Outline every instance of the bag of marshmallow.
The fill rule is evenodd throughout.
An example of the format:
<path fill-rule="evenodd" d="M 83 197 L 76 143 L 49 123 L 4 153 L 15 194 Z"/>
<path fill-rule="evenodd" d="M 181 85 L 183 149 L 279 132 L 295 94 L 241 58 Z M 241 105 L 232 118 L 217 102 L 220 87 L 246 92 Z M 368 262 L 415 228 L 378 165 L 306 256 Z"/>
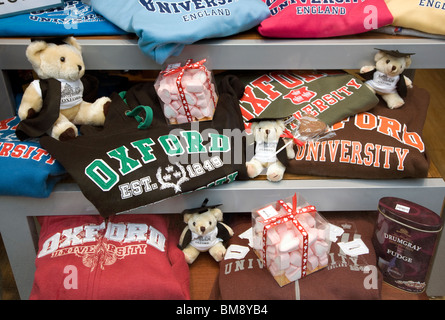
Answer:
<path fill-rule="evenodd" d="M 206 59 L 194 63 L 192 60 L 188 60 L 183 66 L 181 63 L 169 64 L 159 75 L 155 83 L 155 88 L 165 115 L 168 124 L 177 124 L 188 123 L 198 121 L 212 120 L 218 96 L 212 72 L 207 69 L 205 65 Z"/>
<path fill-rule="evenodd" d="M 280 286 L 288 284 L 306 276 L 327 266 L 331 242 L 329 238 L 329 223 L 317 212 L 315 207 L 309 204 L 301 195 L 297 193 L 293 196 L 266 205 L 252 211 L 253 244 L 255 252 Z"/>

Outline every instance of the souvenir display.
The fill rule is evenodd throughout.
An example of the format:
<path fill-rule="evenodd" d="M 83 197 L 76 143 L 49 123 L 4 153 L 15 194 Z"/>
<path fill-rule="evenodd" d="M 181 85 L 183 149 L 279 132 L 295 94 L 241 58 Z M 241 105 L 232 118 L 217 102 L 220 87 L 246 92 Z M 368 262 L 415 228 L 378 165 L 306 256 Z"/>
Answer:
<path fill-rule="evenodd" d="M 213 286 L 209 299 L 236 300 L 381 299 L 383 282 L 411 293 L 422 293 L 427 285 L 427 275 L 443 224 L 441 216 L 411 201 L 388 196 L 380 199 L 376 212 L 318 212 L 317 200 L 327 209 L 331 197 L 322 200 L 315 190 L 307 202 L 311 188 L 298 189 L 300 178 L 317 177 L 316 185 L 323 185 L 322 178 L 345 178 L 347 186 L 354 187 L 354 179 L 378 179 L 427 178 L 432 172 L 423 133 L 431 96 L 405 75 L 414 53 L 400 44 L 393 49 L 380 42 L 374 55 L 360 58 L 359 70 L 293 70 L 258 68 L 233 64 L 235 70 L 223 70 L 227 59 L 239 59 L 235 53 L 223 58 L 212 51 L 225 45 L 240 46 L 259 62 L 275 59 L 269 49 L 289 42 L 264 38 L 322 38 L 357 34 L 395 24 L 434 35 L 445 34 L 439 21 L 444 12 L 440 1 L 371 0 L 364 1 L 218 0 L 170 1 L 128 0 L 89 0 L 61 2 L 64 6 L 0 18 L 0 37 L 31 37 L 29 45 L 21 39 L 10 39 L 23 49 L 23 57 L 11 58 L 13 67 L 18 59 L 30 61 L 29 70 L 16 72 L 8 66 L 0 80 L 0 91 L 17 95 L 17 116 L 0 120 L 0 190 L 9 211 L 12 197 L 49 197 L 56 183 L 65 178 L 70 182 L 68 196 L 86 197 L 78 203 L 55 203 L 66 196 L 63 185 L 48 202 L 48 216 L 34 213 L 39 243 L 23 246 L 6 231 L 5 247 L 36 251 L 34 280 L 30 300 L 188 300 L 193 296 L 197 271 L 204 270 L 204 290 Z M 142 54 L 115 51 L 125 59 L 136 59 L 125 72 L 100 54 L 97 48 L 132 48 L 136 40 Z M 44 200 L 25 200 L 19 207 L 21 218 L 34 216 L 29 204 Z M 93 45 L 82 35 L 126 35 L 114 37 Z M 165 202 L 175 201 L 179 211 L 161 215 L 153 212 L 166 212 L 168 205 L 156 211 Z M 316 40 L 318 47 L 329 60 L 329 40 Z M 413 23 L 405 21 L 415 11 L 430 14 Z M 20 295 L 28 289 L 27 277 L 19 272 Z M 248 35 L 229 40 L 224 37 L 250 30 Z M 203 191 L 202 204 L 189 204 Z M 10 261 L 14 269 L 24 254 Z M 257 47 L 268 47 L 265 54 L 255 52 Z M 292 196 L 281 192 L 295 186 Z M 125 81 L 111 80 L 118 73 Z M 20 228 L 15 219 L 11 231 Z M 263 202 L 257 198 L 270 191 Z M 288 58 L 300 59 L 297 51 Z M 231 201 L 229 210 L 224 208 L 225 201 Z M 379 192 L 370 191 L 370 199 Z"/>

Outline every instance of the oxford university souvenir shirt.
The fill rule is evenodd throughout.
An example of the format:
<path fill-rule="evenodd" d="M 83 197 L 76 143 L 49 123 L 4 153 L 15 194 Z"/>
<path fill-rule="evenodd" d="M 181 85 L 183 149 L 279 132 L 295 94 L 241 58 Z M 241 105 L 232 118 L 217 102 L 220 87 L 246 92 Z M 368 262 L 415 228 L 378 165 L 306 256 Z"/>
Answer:
<path fill-rule="evenodd" d="M 39 198 L 49 196 L 55 184 L 65 176 L 66 170 L 34 139 L 29 139 L 25 141 L 20 141 L 17 137 L 15 131 L 20 120 L 17 116 L 0 121 L 0 177 L 0 194 L 5 195 L 39 197 Z"/>
<path fill-rule="evenodd" d="M 39 248 L 35 262 L 36 270 L 30 300 L 90 300 L 97 299 L 112 300 L 116 299 L 123 300 L 149 299 L 158 300 L 174 299 L 181 300 L 190 298 L 188 265 L 185 261 L 183 252 L 177 247 L 179 232 L 171 227 L 168 216 L 149 214 L 124 214 L 105 219 L 97 215 L 53 216 L 38 217 L 41 228 L 39 238 Z"/>
<path fill-rule="evenodd" d="M 103 130 L 96 130 L 86 126 L 81 127 L 82 135 L 69 141 L 61 142 L 47 136 L 40 138 L 41 144 L 59 161 L 78 184 L 83 193 L 99 211 L 103 217 L 136 208 L 184 193 L 232 182 L 236 179 L 248 179 L 245 163 L 245 137 L 243 133 L 244 126 L 238 104 L 243 92 L 243 86 L 235 76 L 226 76 L 218 81 L 219 97 L 213 120 L 172 126 L 168 126 L 152 82 L 136 85 L 127 92 L 125 97 L 128 106 L 118 94 L 113 94 Z M 154 115 L 152 123 L 148 129 L 138 129 L 139 121 L 126 115 L 126 111 L 136 108 L 141 105 L 151 107 Z"/>
<path fill-rule="evenodd" d="M 60 7 L 41 10 L 21 14 L 0 19 L 0 36 L 21 36 L 25 37 L 36 36 L 54 36 L 59 35 L 90 36 L 97 35 L 120 35 L 128 33 L 122 30 L 92 10 L 91 6 L 83 2 L 88 1 L 69 1 L 64 1 Z"/>
<path fill-rule="evenodd" d="M 161 65 L 170 56 L 179 54 L 186 45 L 204 39 L 229 36 L 253 28 L 270 15 L 268 8 L 261 0 L 189 0 L 167 1 L 143 0 L 116 0 L 112 2 L 108 0 L 90 0 L 94 9 L 122 29 L 136 34 L 139 38 L 138 44 L 143 51 Z"/>

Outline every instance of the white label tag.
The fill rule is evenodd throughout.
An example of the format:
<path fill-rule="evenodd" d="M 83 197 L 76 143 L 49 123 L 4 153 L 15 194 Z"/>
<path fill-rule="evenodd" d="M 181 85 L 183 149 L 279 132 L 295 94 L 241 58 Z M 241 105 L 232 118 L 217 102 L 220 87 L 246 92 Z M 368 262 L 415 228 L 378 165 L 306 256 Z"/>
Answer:
<path fill-rule="evenodd" d="M 333 224 L 329 223 L 329 240 L 332 242 L 336 242 L 338 237 L 342 235 L 344 233 L 344 229 Z"/>
<path fill-rule="evenodd" d="M 252 228 L 249 228 L 249 229 L 239 235 L 239 238 L 244 239 L 246 239 L 250 242 L 248 243 L 250 247 L 253 247 L 253 237 Z"/>
<path fill-rule="evenodd" d="M 245 257 L 249 251 L 250 249 L 247 247 L 233 244 L 228 247 L 225 255 L 224 260 L 233 259 L 241 259 Z"/>
<path fill-rule="evenodd" d="M 409 213 L 410 209 L 409 207 L 401 205 L 402 204 L 397 204 L 395 208 L 396 210 L 401 211 L 407 213 Z"/>
<path fill-rule="evenodd" d="M 257 211 L 260 216 L 265 220 L 269 219 L 277 215 L 278 215 L 278 213 L 272 205 L 270 205 Z"/>
<path fill-rule="evenodd" d="M 356 256 L 369 253 L 369 249 L 368 248 L 362 240 L 362 239 L 359 238 L 349 242 L 339 242 L 338 244 L 344 254 L 351 256 Z"/>

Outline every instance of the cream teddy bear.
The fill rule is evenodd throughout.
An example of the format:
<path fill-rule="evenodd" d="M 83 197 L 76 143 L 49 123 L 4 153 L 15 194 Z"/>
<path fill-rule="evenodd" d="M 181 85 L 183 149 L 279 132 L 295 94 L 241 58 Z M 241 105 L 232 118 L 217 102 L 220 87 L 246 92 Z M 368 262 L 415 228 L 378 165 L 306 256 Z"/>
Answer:
<path fill-rule="evenodd" d="M 40 80 L 34 80 L 25 91 L 17 113 L 21 120 L 16 133 L 21 140 L 31 137 L 38 137 L 46 133 L 54 138 L 62 141 L 74 138 L 79 134 L 76 125 L 84 124 L 98 126 L 103 125 L 109 104 L 111 100 L 107 97 L 98 98 L 93 104 L 83 100 L 83 84 L 81 80 L 85 72 L 85 66 L 82 56 L 81 47 L 74 37 L 68 37 L 56 43 L 40 40 L 34 41 L 27 47 L 26 54 Z"/>
<path fill-rule="evenodd" d="M 184 217 L 184 222 L 188 224 L 184 229 L 180 237 L 179 243 L 179 247 L 182 248 L 187 263 L 192 264 L 201 252 L 209 252 L 212 257 L 218 262 L 222 260 L 226 252 L 226 248 L 224 243 L 232 237 L 234 233 L 230 227 L 222 222 L 223 218 L 223 212 L 216 206 L 207 206 L 208 199 L 205 199 L 202 205 L 198 208 L 188 209 L 183 211 Z"/>
<path fill-rule="evenodd" d="M 412 81 L 402 74 L 411 64 L 411 56 L 415 53 L 402 53 L 396 50 L 390 50 L 376 49 L 380 51 L 376 53 L 374 59 L 376 62 L 376 66 L 365 66 L 360 69 L 360 72 L 367 81 L 365 83 L 373 92 L 379 94 L 387 104 L 390 109 L 394 109 L 399 108 L 404 105 L 404 98 L 407 92 L 407 88 L 412 88 Z"/>
<path fill-rule="evenodd" d="M 283 162 L 286 158 L 282 157 L 278 158 L 277 151 L 284 145 L 284 141 L 280 137 L 283 133 L 285 128 L 284 121 L 280 119 L 263 120 L 258 119 L 253 121 L 252 122 L 251 129 L 255 143 L 255 149 L 253 158 L 249 161 L 246 162 L 247 172 L 250 178 L 253 178 L 257 176 L 262 172 L 264 168 L 267 168 L 266 174 L 269 181 L 276 182 L 282 180 L 286 168 Z M 292 159 L 296 155 L 292 144 L 286 144 L 286 153 L 287 159 Z"/>

